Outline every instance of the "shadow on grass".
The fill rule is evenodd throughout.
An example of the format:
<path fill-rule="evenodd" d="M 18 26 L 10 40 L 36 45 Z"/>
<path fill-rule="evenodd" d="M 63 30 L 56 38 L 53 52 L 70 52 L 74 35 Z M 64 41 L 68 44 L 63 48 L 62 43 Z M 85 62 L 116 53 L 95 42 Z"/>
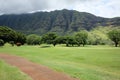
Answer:
<path fill-rule="evenodd" d="M 42 46 L 39 48 L 48 48 L 52 46 L 50 46 Z"/>

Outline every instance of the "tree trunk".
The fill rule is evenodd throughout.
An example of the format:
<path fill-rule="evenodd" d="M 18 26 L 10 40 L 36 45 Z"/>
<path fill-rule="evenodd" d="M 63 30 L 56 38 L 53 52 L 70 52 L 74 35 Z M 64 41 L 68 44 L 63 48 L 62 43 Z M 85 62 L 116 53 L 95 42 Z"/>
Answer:
<path fill-rule="evenodd" d="M 83 48 L 84 46 L 86 44 L 83 44 Z"/>
<path fill-rule="evenodd" d="M 115 43 L 115 47 L 117 47 L 118 43 L 116 41 Z"/>
<path fill-rule="evenodd" d="M 74 45 L 75 44 L 72 44 L 72 48 Z"/>
<path fill-rule="evenodd" d="M 53 46 L 55 47 L 56 45 L 54 42 Z"/>
<path fill-rule="evenodd" d="M 69 45 L 70 44 L 66 44 L 67 48 Z"/>

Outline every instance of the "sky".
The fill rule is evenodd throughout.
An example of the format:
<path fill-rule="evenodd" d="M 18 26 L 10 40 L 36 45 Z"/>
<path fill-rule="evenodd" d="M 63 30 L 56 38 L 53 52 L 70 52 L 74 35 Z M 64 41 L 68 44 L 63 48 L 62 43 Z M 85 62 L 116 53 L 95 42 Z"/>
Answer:
<path fill-rule="evenodd" d="M 48 11 L 59 10 L 63 9 L 76 10 L 80 12 L 88 12 L 93 14 L 97 16 L 105 17 L 109 18 L 116 17 L 120 17 L 120 0 L 0 0 L 0 14 L 17 14 L 26 13 L 30 13 L 38 11 Z"/>

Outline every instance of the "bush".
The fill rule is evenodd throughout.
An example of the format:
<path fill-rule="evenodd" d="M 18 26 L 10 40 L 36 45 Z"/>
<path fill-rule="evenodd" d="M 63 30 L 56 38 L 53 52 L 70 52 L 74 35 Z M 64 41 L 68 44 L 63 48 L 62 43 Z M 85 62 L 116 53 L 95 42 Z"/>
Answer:
<path fill-rule="evenodd" d="M 4 46 L 5 43 L 4 42 L 1 38 L 0 40 L 0 46 Z"/>
<path fill-rule="evenodd" d="M 13 46 L 14 46 L 14 41 L 10 41 L 9 43 Z"/>

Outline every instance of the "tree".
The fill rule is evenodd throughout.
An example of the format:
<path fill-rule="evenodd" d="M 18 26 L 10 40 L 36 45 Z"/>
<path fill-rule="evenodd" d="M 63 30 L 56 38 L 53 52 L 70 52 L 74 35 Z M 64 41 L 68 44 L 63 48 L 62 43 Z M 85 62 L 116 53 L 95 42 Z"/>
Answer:
<path fill-rule="evenodd" d="M 89 31 L 88 40 L 88 44 L 93 45 L 98 45 L 105 44 L 105 42 L 104 44 L 105 40 L 103 37 L 102 38 L 100 33 L 90 32 Z M 106 40 L 107 40 L 107 39 L 106 38 Z"/>
<path fill-rule="evenodd" d="M 16 34 L 17 37 L 15 43 L 21 43 L 23 46 L 26 41 L 26 37 L 25 34 L 18 32 Z"/>
<path fill-rule="evenodd" d="M 66 40 L 64 36 L 59 36 L 57 37 L 56 37 L 54 41 L 54 45 L 59 44 L 65 44 L 66 42 Z"/>
<path fill-rule="evenodd" d="M 30 34 L 29 36 L 28 34 L 26 41 L 28 45 L 37 45 L 41 44 L 41 37 L 35 34 Z"/>
<path fill-rule="evenodd" d="M 69 36 L 66 36 L 65 39 L 65 43 L 68 48 L 69 45 L 71 40 Z"/>
<path fill-rule="evenodd" d="M 70 36 L 69 39 L 69 44 L 73 46 L 76 44 L 77 44 L 77 42 L 73 36 Z"/>
<path fill-rule="evenodd" d="M 48 33 L 42 36 L 42 39 L 43 43 L 52 44 L 55 46 L 56 45 L 55 40 L 57 38 L 57 34 L 51 32 L 49 33 Z"/>
<path fill-rule="evenodd" d="M 76 41 L 78 46 L 80 46 L 82 43 L 83 47 L 87 42 L 88 34 L 86 31 L 81 31 L 77 33 L 76 32 L 75 39 Z"/>
<path fill-rule="evenodd" d="M 11 41 L 16 41 L 17 38 L 16 31 L 15 31 L 10 28 L 4 26 L 0 26 L 0 39 L 2 39 L 5 43 Z"/>
<path fill-rule="evenodd" d="M 77 43 L 76 42 L 74 38 L 75 37 L 67 36 L 60 36 L 56 38 L 55 41 L 55 45 L 58 44 L 66 44 L 66 46 L 71 46 L 69 45 L 75 46 L 73 45 Z"/>
<path fill-rule="evenodd" d="M 113 27 L 108 27 L 108 26 L 107 27 L 102 27 L 102 26 L 100 26 L 92 29 L 92 30 L 89 31 L 88 33 L 88 44 L 90 44 L 90 45 L 105 45 L 105 44 L 110 44 L 111 43 L 111 40 L 108 38 L 107 34 L 110 30 L 113 29 Z M 115 28 L 115 27 L 114 28 Z"/>
<path fill-rule="evenodd" d="M 115 30 L 111 30 L 108 34 L 108 36 L 114 43 L 116 48 L 118 46 L 120 39 L 120 30 L 113 29 Z"/>
<path fill-rule="evenodd" d="M 1 38 L 0 41 L 0 46 L 4 46 L 4 42 Z"/>
<path fill-rule="evenodd" d="M 14 45 L 14 41 L 9 41 L 9 42 L 13 47 Z"/>
<path fill-rule="evenodd" d="M 24 44 L 26 40 L 26 36 L 22 33 L 18 32 L 15 31 L 10 28 L 4 26 L 0 26 L 0 39 L 2 39 L 6 44 L 6 42 L 13 44 L 11 45 L 18 43 L 18 42 L 22 44 L 23 45 Z M 12 43 L 11 42 L 12 40 Z"/>
<path fill-rule="evenodd" d="M 67 47 L 71 45 L 74 46 L 75 43 L 76 45 L 76 41 L 73 36 L 66 36 L 66 38 L 65 36 L 63 40 Z"/>

